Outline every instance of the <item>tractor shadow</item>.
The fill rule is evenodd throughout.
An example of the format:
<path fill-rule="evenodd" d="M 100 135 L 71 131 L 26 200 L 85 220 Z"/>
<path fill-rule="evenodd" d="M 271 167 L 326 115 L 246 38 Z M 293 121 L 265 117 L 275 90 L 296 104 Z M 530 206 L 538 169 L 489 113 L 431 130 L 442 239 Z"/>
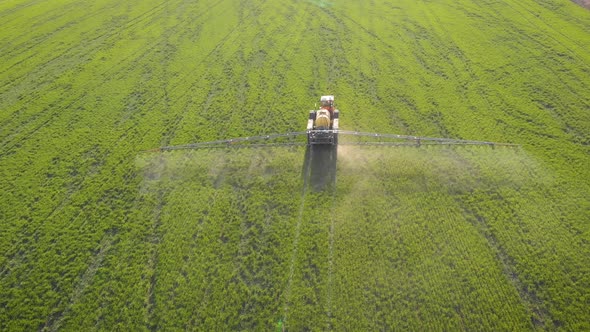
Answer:
<path fill-rule="evenodd" d="M 302 170 L 302 176 L 306 185 L 309 184 L 314 191 L 321 191 L 326 189 L 335 187 L 336 179 L 337 153 L 337 145 L 309 145 L 306 147 L 305 158 Z"/>

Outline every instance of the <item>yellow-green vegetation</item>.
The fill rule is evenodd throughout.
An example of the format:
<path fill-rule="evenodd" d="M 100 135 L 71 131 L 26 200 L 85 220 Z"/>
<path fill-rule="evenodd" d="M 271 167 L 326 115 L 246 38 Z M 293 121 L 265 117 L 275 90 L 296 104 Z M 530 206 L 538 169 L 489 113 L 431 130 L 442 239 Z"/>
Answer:
<path fill-rule="evenodd" d="M 0 330 L 272 330 L 281 320 L 287 330 L 590 330 L 590 12 L 568 0 L 434 1 L 331 1 L 219 0 L 213 1 L 13 0 L 0 3 Z M 336 183 L 315 191 L 307 180 L 304 147 L 252 148 L 141 153 L 154 147 L 236 137 L 302 130 L 314 102 L 323 94 L 335 94 L 343 129 L 514 143 L 521 148 L 461 147 L 339 147 Z"/>

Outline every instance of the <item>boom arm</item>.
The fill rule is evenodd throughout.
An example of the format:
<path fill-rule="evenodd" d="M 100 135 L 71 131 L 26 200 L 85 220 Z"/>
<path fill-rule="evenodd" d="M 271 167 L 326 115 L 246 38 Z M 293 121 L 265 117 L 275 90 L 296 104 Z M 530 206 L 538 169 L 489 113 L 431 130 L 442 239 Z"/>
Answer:
<path fill-rule="evenodd" d="M 340 136 L 355 137 L 360 139 L 356 141 L 339 140 L 338 145 L 376 145 L 387 146 L 410 145 L 420 146 L 421 145 L 477 145 L 514 147 L 518 147 L 518 144 L 490 142 L 491 141 L 482 141 L 427 137 L 404 135 L 361 132 L 355 131 L 333 130 L 322 130 L 321 132 Z M 309 130 L 305 132 L 291 132 L 279 134 L 273 134 L 229 139 L 183 145 L 171 146 L 167 146 L 147 151 L 164 151 L 188 149 L 217 148 L 238 147 L 254 147 L 284 145 L 306 145 L 303 141 L 296 139 L 320 132 L 315 130 Z M 280 142 L 280 139 L 290 139 L 290 142 Z"/>

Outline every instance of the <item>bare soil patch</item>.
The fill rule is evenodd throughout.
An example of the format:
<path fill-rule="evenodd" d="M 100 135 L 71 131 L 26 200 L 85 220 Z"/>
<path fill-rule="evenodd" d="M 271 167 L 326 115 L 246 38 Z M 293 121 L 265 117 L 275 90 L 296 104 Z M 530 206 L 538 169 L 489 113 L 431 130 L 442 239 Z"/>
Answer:
<path fill-rule="evenodd" d="M 590 9 L 590 0 L 571 0 L 574 2 L 585 8 Z"/>

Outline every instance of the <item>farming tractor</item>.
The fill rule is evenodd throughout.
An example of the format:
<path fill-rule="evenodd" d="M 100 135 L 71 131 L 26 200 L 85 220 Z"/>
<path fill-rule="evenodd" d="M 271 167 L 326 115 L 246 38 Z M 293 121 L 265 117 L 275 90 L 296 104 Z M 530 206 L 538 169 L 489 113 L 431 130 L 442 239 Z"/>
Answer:
<path fill-rule="evenodd" d="M 320 100 L 320 110 L 310 110 L 307 128 L 308 145 L 337 145 L 338 141 L 339 110 L 336 109 L 334 105 L 334 96 L 330 95 L 326 96 L 322 96 Z"/>

